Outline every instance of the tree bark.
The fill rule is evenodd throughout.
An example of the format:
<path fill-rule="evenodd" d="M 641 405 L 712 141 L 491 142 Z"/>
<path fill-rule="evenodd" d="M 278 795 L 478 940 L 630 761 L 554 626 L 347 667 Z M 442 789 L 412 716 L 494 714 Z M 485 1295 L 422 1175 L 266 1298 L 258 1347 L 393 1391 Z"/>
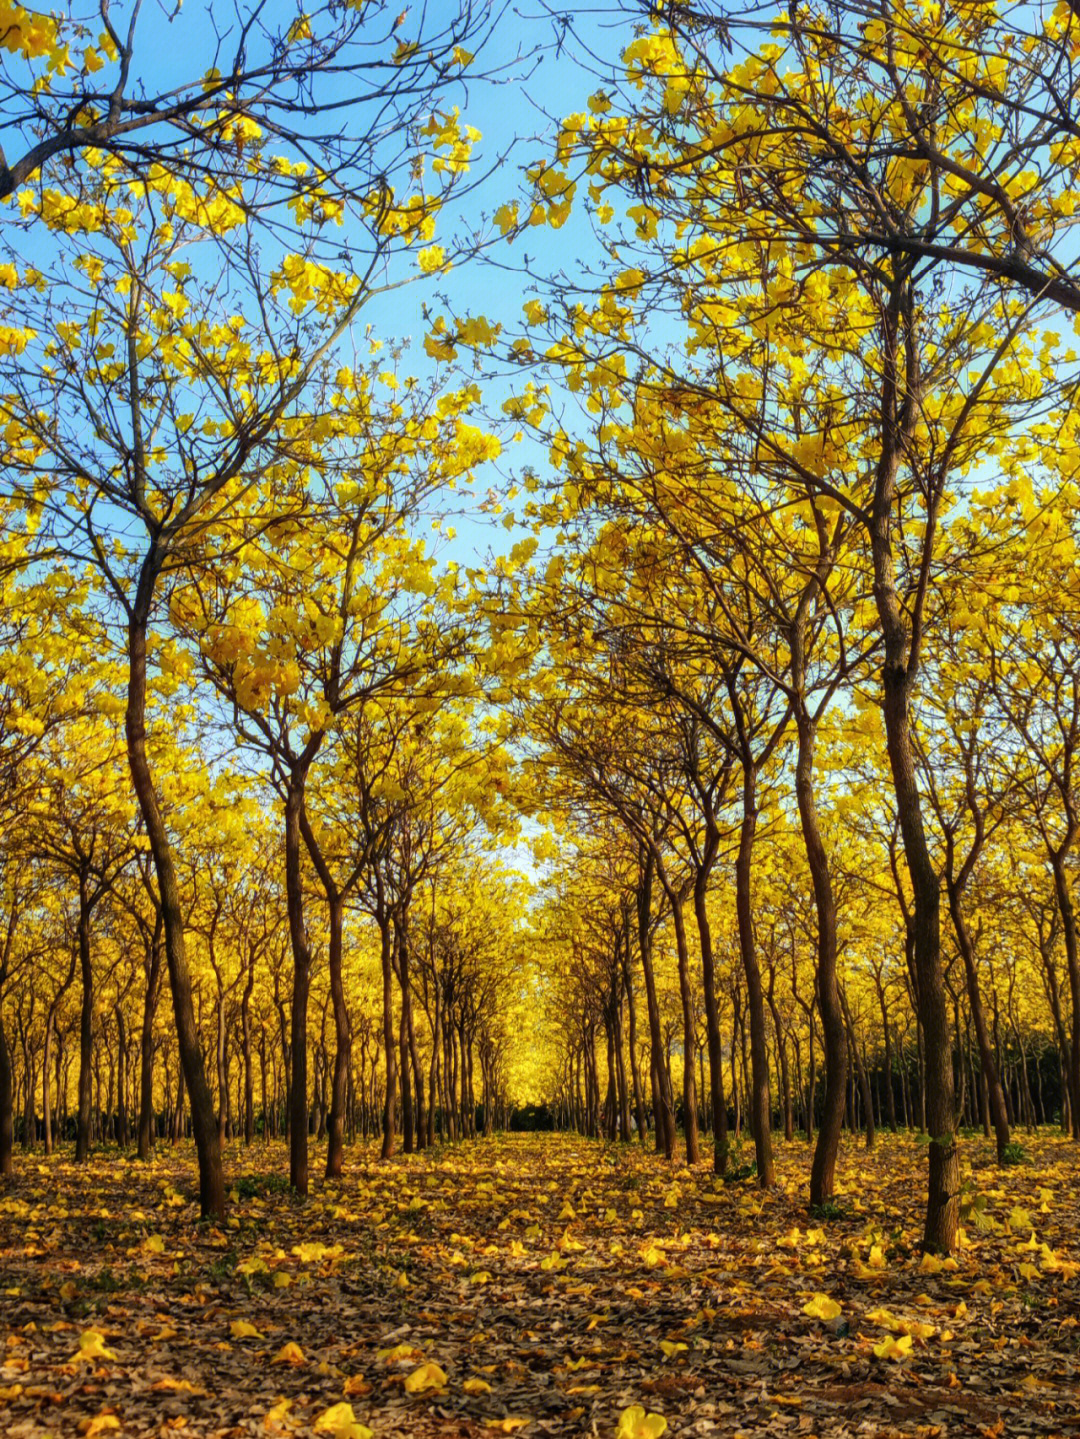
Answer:
<path fill-rule="evenodd" d="M 128 691 L 125 726 L 129 765 L 154 861 L 164 926 L 166 953 L 180 1055 L 190 1099 L 199 1170 L 200 1206 L 203 1215 L 225 1216 L 224 1174 L 211 1093 L 207 1082 L 194 1009 L 192 983 L 186 952 L 183 915 L 178 879 L 167 829 L 160 811 L 146 749 L 145 718 L 147 670 L 146 654 L 147 624 L 161 558 L 153 546 L 143 562 L 136 599 L 128 621 Z"/>
<path fill-rule="evenodd" d="M 1071 1042 L 1069 1048 L 1068 1077 L 1072 1138 L 1080 1141 L 1080 953 L 1078 947 L 1076 923 L 1063 854 L 1059 852 L 1052 855 L 1052 870 L 1055 890 L 1061 921 L 1072 1005 L 1071 1026 Z"/>
<path fill-rule="evenodd" d="M 710 1076 L 710 1092 L 713 1114 L 714 1172 L 721 1175 L 726 1171 L 729 1154 L 727 1104 L 723 1080 L 723 1058 L 719 1011 L 716 995 L 715 965 L 711 929 L 707 911 L 707 896 L 708 882 L 720 836 L 715 831 L 715 824 L 710 824 L 706 840 L 706 849 L 709 856 L 709 865 L 699 865 L 695 873 L 694 892 L 694 906 L 702 962 L 703 984 Z"/>
<path fill-rule="evenodd" d="M 307 1091 L 308 1087 L 308 1014 L 310 983 L 310 954 L 304 922 L 301 861 L 301 815 L 304 798 L 304 776 L 294 773 L 290 775 L 284 806 L 286 900 L 293 965 L 290 1041 L 292 1068 L 288 1100 L 290 1127 L 290 1185 L 297 1194 L 306 1196 L 309 1188 Z"/>
<path fill-rule="evenodd" d="M 383 990 L 383 1031 L 385 1066 L 386 1072 L 381 1158 L 385 1160 L 391 1158 L 395 1151 L 395 1107 L 397 1099 L 397 1068 L 393 1010 L 393 978 L 392 937 L 389 915 L 381 914 L 378 920 L 380 931 Z"/>
<path fill-rule="evenodd" d="M 825 1093 L 821 1123 L 818 1130 L 810 1177 L 810 1202 L 813 1207 L 831 1202 L 835 1191 L 835 1170 L 843 1123 L 847 1070 L 847 1044 L 837 976 L 837 916 L 829 860 L 819 823 L 813 781 L 815 724 L 800 699 L 795 706 L 797 749 L 795 786 L 804 846 L 813 887 L 817 922 L 817 991 L 822 1030 L 825 1067 Z"/>
<path fill-rule="evenodd" d="M 961 886 L 953 881 L 947 881 L 947 895 L 954 931 L 964 966 L 970 1013 L 980 1057 L 982 1076 L 995 1135 L 998 1163 L 1003 1162 L 1010 1139 L 1010 1129 L 1004 1093 L 987 1026 L 978 980 L 973 943 L 963 910 Z"/>
<path fill-rule="evenodd" d="M 882 710 L 899 823 L 912 890 L 912 956 L 926 1064 L 925 1096 L 927 1122 L 930 1134 L 928 1188 L 923 1244 L 930 1251 L 950 1252 L 956 1245 L 959 1216 L 960 1178 L 949 1023 L 940 954 L 940 884 L 926 838 L 912 739 L 910 701 L 918 670 L 918 652 L 896 584 L 893 543 L 896 484 L 904 443 L 914 427 L 918 385 L 911 314 L 906 342 L 909 372 L 900 379 L 900 319 L 902 306 L 912 304 L 897 281 L 884 318 L 880 450 L 876 470 L 870 534 L 874 576 L 873 588 L 884 648 Z M 922 543 L 932 543 L 928 532 Z"/>
<path fill-rule="evenodd" d="M 742 767 L 743 781 L 743 815 L 736 866 L 736 902 L 739 944 L 747 990 L 747 1006 L 750 1023 L 751 1073 L 751 1112 L 757 1164 L 757 1178 L 760 1188 L 771 1188 L 775 1182 L 771 1135 L 771 1104 L 763 990 L 753 928 L 752 899 L 752 854 L 757 822 L 756 789 L 756 769 L 749 756 L 744 755 Z"/>
<path fill-rule="evenodd" d="M 670 1074 L 666 1064 L 657 991 L 651 953 L 651 901 L 654 867 L 651 852 L 641 854 L 641 869 L 636 893 L 639 951 L 645 984 L 650 1034 L 651 1063 L 657 1089 L 656 1128 L 658 1146 L 669 1160 L 674 1158 L 676 1142 L 676 1127 Z"/>
<path fill-rule="evenodd" d="M 9 1177 L 13 1175 L 14 1126 L 13 1121 L 13 1079 L 9 1048 L 3 1024 L 2 1005 L 0 1005 L 0 1177 Z"/>
<path fill-rule="evenodd" d="M 687 1163 L 694 1164 L 700 1159 L 696 1087 L 693 1058 L 695 1029 L 692 992 L 689 971 L 689 960 L 681 896 L 667 881 L 658 859 L 657 866 L 668 899 L 674 927 L 683 1022 L 683 1087 L 684 1129 Z"/>
<path fill-rule="evenodd" d="M 137 1156 L 142 1161 L 148 1160 L 151 1152 L 153 1113 L 153 1061 L 154 1057 L 153 1026 L 160 991 L 163 926 L 160 911 L 155 915 L 155 924 L 148 959 L 140 1041 L 140 1095 L 137 1140 Z"/>
<path fill-rule="evenodd" d="M 81 986 L 79 1065 L 77 1097 L 77 1122 L 75 1159 L 78 1164 L 84 1162 L 89 1158 L 92 1094 L 93 1003 L 94 999 L 90 928 L 91 908 L 88 866 L 84 861 L 80 866 L 79 879 L 79 907 L 77 931 Z"/>

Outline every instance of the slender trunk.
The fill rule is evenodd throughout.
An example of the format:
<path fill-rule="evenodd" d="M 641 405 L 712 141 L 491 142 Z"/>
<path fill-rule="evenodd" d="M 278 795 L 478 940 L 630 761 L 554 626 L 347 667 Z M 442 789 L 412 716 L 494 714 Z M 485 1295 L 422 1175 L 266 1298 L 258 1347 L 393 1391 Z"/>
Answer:
<path fill-rule="evenodd" d="M 79 883 L 79 909 L 77 930 L 81 986 L 80 1033 L 76 1144 L 75 1159 L 78 1164 L 89 1158 L 91 1119 L 92 1090 L 93 1007 L 94 999 L 90 929 L 91 907 L 88 866 L 84 863 L 80 866 Z"/>
<path fill-rule="evenodd" d="M 683 1088 L 684 1128 L 687 1163 L 694 1164 L 700 1159 L 696 1088 L 693 1059 L 695 1027 L 693 1009 L 693 997 L 689 969 L 689 959 L 681 897 L 665 880 L 658 861 L 658 868 L 668 898 L 674 926 L 683 1023 Z"/>
<path fill-rule="evenodd" d="M 287 912 L 293 961 L 293 981 L 290 1038 L 292 1070 L 288 1102 L 289 1111 L 290 1183 L 296 1194 L 307 1196 L 309 1183 L 307 1090 L 308 1086 L 308 1016 L 310 981 L 310 955 L 304 922 L 301 862 L 301 816 L 304 798 L 304 775 L 294 772 L 290 777 L 285 803 L 285 867 Z"/>
<path fill-rule="evenodd" d="M 250 969 L 241 998 L 241 1022 L 243 1073 L 243 1131 L 245 1147 L 250 1147 L 254 1139 L 254 1079 L 252 1029 L 250 1003 L 254 983 L 255 967 L 254 959 L 250 957 Z"/>
<path fill-rule="evenodd" d="M 771 1188 L 775 1182 L 771 1135 L 771 1105 L 763 991 L 754 935 L 752 905 L 752 855 L 757 823 L 756 786 L 757 779 L 755 767 L 748 755 L 743 758 L 743 815 L 736 866 L 736 902 L 739 944 L 747 990 L 747 1007 L 750 1023 L 751 1073 L 752 1088 L 751 1110 L 759 1187 Z"/>
<path fill-rule="evenodd" d="M 1052 868 L 1056 898 L 1061 919 L 1072 1005 L 1071 1028 L 1071 1039 L 1069 1050 L 1068 1077 L 1072 1138 L 1080 1141 L 1080 963 L 1075 916 L 1063 855 L 1060 851 L 1052 857 Z"/>
<path fill-rule="evenodd" d="M 116 1014 L 118 1038 L 116 1140 L 119 1147 L 124 1150 L 129 1143 L 127 1097 L 127 1033 L 121 1004 L 118 1002 Z"/>
<path fill-rule="evenodd" d="M 431 1020 L 431 1054 L 429 1063 L 428 1078 L 427 1141 L 428 1148 L 434 1144 L 436 1111 L 439 1101 L 440 1080 L 439 1069 L 440 1045 L 440 996 L 438 984 L 435 984 L 433 1000 L 433 1016 Z"/>
<path fill-rule="evenodd" d="M 616 956 L 616 971 L 612 981 L 612 992 L 611 1001 L 613 1024 L 613 1037 L 619 1109 L 619 1137 L 624 1142 L 631 1142 L 629 1086 L 624 1055 L 621 1004 L 621 976 Z"/>
<path fill-rule="evenodd" d="M 341 1176 L 343 1168 L 347 1088 L 352 1056 L 352 1030 L 346 1001 L 343 977 L 343 920 L 344 898 L 336 893 L 329 905 L 329 972 L 335 1031 L 335 1050 L 332 1081 L 326 1168 L 326 1178 Z"/>
<path fill-rule="evenodd" d="M 29 1025 L 22 1028 L 21 1040 L 23 1055 L 24 1090 L 23 1101 L 23 1124 L 22 1147 L 25 1152 L 33 1151 L 36 1139 L 36 1114 L 35 1109 L 36 1067 L 29 1043 Z"/>
<path fill-rule="evenodd" d="M 151 1152 L 153 1112 L 153 1027 L 160 989 L 163 930 L 163 923 L 159 910 L 155 919 L 155 925 L 148 958 L 140 1038 L 139 1111 L 137 1138 L 137 1156 L 142 1161 L 148 1160 Z"/>
<path fill-rule="evenodd" d="M 207 1081 L 195 1015 L 191 977 L 186 954 L 183 913 L 177 874 L 168 833 L 160 811 L 146 751 L 145 720 L 147 666 L 146 661 L 147 622 L 162 557 L 153 548 L 143 563 L 136 601 L 131 613 L 128 630 L 128 692 L 125 725 L 129 765 L 156 870 L 165 934 L 166 953 L 179 1049 L 190 1099 L 199 1171 L 201 1213 L 223 1217 L 225 1210 L 224 1174 L 211 1094 Z"/>
<path fill-rule="evenodd" d="M 2 1011 L 0 1011 L 0 1177 L 11 1176 L 14 1171 L 13 1159 L 14 1137 L 13 1108 L 13 1080 L 9 1046 L 4 1029 Z"/>
<path fill-rule="evenodd" d="M 389 917 L 383 913 L 379 919 L 383 989 L 383 1031 L 386 1078 L 385 1083 L 383 1134 L 381 1156 L 384 1160 L 391 1158 L 395 1150 L 395 1108 L 397 1100 L 397 1069 L 393 1009 L 393 976 L 392 937 Z"/>
<path fill-rule="evenodd" d="M 415 1146 L 414 1135 L 413 1087 L 410 1073 L 406 1017 L 403 1004 L 399 1012 L 397 1041 L 398 1047 L 398 1066 L 401 1108 L 402 1130 L 402 1146 L 404 1154 L 412 1153 Z"/>
<path fill-rule="evenodd" d="M 994 1128 L 998 1162 L 1002 1163 L 1010 1140 L 1010 1130 L 1004 1095 L 985 1017 L 978 980 L 973 943 L 963 910 L 963 897 L 960 886 L 954 882 L 948 882 L 947 894 L 954 931 L 964 966 L 970 1014 L 978 1047 L 983 1080 L 988 1098 L 990 1114 Z"/>
<path fill-rule="evenodd" d="M 894 499 L 903 443 L 896 411 L 914 407 L 917 378 L 909 375 L 904 396 L 899 378 L 899 295 L 887 313 L 882 410 L 884 434 L 877 469 L 871 528 L 875 599 L 884 643 L 882 711 L 898 816 L 912 892 L 913 969 L 917 982 L 917 1003 L 924 1044 L 926 1120 L 930 1133 L 927 1198 L 923 1245 L 930 1251 L 950 1252 L 956 1244 L 959 1221 L 960 1177 L 949 1024 L 940 953 L 940 884 L 926 838 L 911 732 L 910 697 L 917 670 L 917 656 L 912 654 L 907 616 L 896 587 L 893 553 Z"/>
<path fill-rule="evenodd" d="M 217 1084 L 218 1088 L 218 1125 L 219 1141 L 223 1144 L 227 1137 L 228 1131 L 229 1099 L 226 1060 L 226 1049 L 227 1039 L 225 994 L 221 986 L 220 978 L 215 971 L 219 986 L 218 991 L 216 1047 Z M 211 948 L 212 957 L 215 951 Z"/>
<path fill-rule="evenodd" d="M 656 1079 L 657 1094 L 656 1123 L 657 1145 L 669 1160 L 674 1158 L 676 1142 L 676 1126 L 670 1073 L 666 1064 L 659 1005 L 651 952 L 651 901 L 654 866 L 651 852 L 642 857 L 641 873 L 636 896 L 638 927 L 639 951 L 645 983 L 649 1023 L 652 1071 Z"/>
<path fill-rule="evenodd" d="M 44 1039 L 42 1065 L 42 1100 L 44 1152 L 48 1157 L 53 1151 L 50 1093 L 50 1067 L 52 1060 L 52 1040 L 55 1005 L 47 1013 Z"/>
<path fill-rule="evenodd" d="M 628 1038 L 635 1110 L 639 1142 L 644 1146 L 648 1138 L 638 1051 L 636 1005 L 632 979 L 630 931 L 628 927 L 624 932 L 622 952 L 623 981 L 627 1004 Z"/>
<path fill-rule="evenodd" d="M 185 1079 L 185 1073 L 182 1063 L 178 1067 L 176 1094 L 170 1137 L 174 1144 L 178 1142 L 183 1135 L 184 1125 L 184 1109 L 186 1100 Z"/>
<path fill-rule="evenodd" d="M 884 1038 L 885 1088 L 888 1120 L 891 1132 L 895 1134 L 897 1130 L 897 1125 L 893 1076 L 893 1057 L 891 1041 L 891 1028 L 883 989 L 879 989 L 879 1002 L 881 1010 Z"/>
<path fill-rule="evenodd" d="M 849 1037 L 852 1057 L 854 1061 L 864 1113 L 865 1135 L 865 1143 L 868 1150 L 873 1148 L 875 1140 L 875 1124 L 872 1095 L 869 1076 L 863 1055 L 858 1044 L 858 1039 L 844 993 L 841 990 L 840 995 L 843 1013 Z"/>
<path fill-rule="evenodd" d="M 820 828 L 813 782 L 815 727 L 803 704 L 796 705 L 798 745 L 796 767 L 796 791 L 804 846 L 813 887 L 817 922 L 817 964 L 816 985 L 821 1022 L 825 1068 L 825 1092 L 823 1110 L 811 1168 L 810 1205 L 824 1205 L 832 1200 L 835 1190 L 835 1171 L 843 1121 L 845 1092 L 847 1083 L 847 1045 L 837 977 L 837 914 L 828 855 Z"/>
<path fill-rule="evenodd" d="M 710 862 L 700 865 L 695 873 L 694 906 L 702 963 L 704 999 L 710 1076 L 710 1093 L 713 1118 L 714 1154 L 714 1171 L 719 1174 L 726 1172 L 729 1150 L 726 1096 L 724 1090 L 722 1040 L 716 992 L 715 966 L 711 930 L 707 909 L 708 881 L 719 840 L 714 823 L 710 824 L 706 840 L 706 852 Z"/>
<path fill-rule="evenodd" d="M 425 1100 L 424 1075 L 420 1054 L 413 1006 L 411 1000 L 407 1014 L 407 1036 L 414 1083 L 415 1115 L 416 1147 L 421 1150 L 427 1146 L 427 1112 Z"/>
<path fill-rule="evenodd" d="M 794 1122 L 793 1105 L 786 1040 L 779 1010 L 774 998 L 774 988 L 771 983 L 768 992 L 768 1002 L 773 1022 L 784 1116 L 784 1132 L 785 1142 L 792 1142 L 794 1135 Z"/>

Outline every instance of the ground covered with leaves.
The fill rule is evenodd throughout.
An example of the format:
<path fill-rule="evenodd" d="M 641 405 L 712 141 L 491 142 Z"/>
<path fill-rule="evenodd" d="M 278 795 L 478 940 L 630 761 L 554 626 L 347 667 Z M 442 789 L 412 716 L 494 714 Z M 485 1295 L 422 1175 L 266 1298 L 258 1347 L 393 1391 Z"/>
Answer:
<path fill-rule="evenodd" d="M 885 1137 L 870 1157 L 852 1143 L 843 1152 L 841 1202 L 825 1217 L 806 1213 L 808 1150 L 804 1143 L 780 1147 L 778 1190 L 762 1195 L 749 1179 L 722 1185 L 706 1168 L 671 1168 L 651 1154 L 558 1136 L 506 1137 L 379 1164 L 372 1153 L 349 1151 L 349 1176 L 297 1203 L 282 1185 L 283 1151 L 259 1148 L 230 1154 L 235 1187 L 226 1225 L 201 1224 L 192 1197 L 193 1155 L 165 1150 L 149 1167 L 110 1155 L 77 1169 L 63 1154 L 44 1162 L 29 1156 L 0 1200 L 0 1432 L 15 1439 L 76 1435 L 290 1436 L 470 1436 L 493 1432 L 654 1438 L 661 1432 L 691 1435 L 1043 1436 L 1080 1434 L 1080 1153 L 1057 1135 L 1024 1139 L 1027 1162 L 999 1171 L 984 1140 L 965 1143 L 965 1240 L 955 1260 L 926 1258 L 917 1249 L 925 1150 L 912 1139 Z"/>

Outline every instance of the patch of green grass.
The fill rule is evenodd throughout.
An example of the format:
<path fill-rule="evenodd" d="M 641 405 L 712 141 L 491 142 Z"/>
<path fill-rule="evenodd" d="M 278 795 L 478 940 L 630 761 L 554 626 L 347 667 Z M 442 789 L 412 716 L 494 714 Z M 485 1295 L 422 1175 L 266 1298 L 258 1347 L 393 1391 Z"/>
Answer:
<path fill-rule="evenodd" d="M 742 1182 L 755 1176 L 757 1172 L 757 1167 L 755 1159 L 745 1162 L 737 1162 L 729 1165 L 722 1177 L 725 1184 L 730 1184 Z"/>
<path fill-rule="evenodd" d="M 235 1180 L 231 1187 L 240 1199 L 260 1198 L 275 1194 L 286 1194 L 289 1190 L 289 1181 L 285 1175 L 274 1173 L 253 1173 L 241 1176 Z"/>
<path fill-rule="evenodd" d="M 846 1219 L 848 1215 L 848 1210 L 846 1206 L 835 1200 L 828 1200 L 823 1203 L 809 1206 L 809 1213 L 812 1218 L 828 1222 Z"/>

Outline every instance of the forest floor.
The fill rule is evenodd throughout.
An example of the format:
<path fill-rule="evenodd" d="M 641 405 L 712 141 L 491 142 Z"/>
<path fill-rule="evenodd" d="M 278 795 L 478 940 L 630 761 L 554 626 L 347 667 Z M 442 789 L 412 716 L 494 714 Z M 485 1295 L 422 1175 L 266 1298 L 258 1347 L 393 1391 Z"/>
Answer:
<path fill-rule="evenodd" d="M 193 1153 L 165 1148 L 150 1166 L 105 1154 L 78 1170 L 67 1156 L 17 1155 L 18 1174 L 0 1198 L 0 1433 L 13 1439 L 86 1435 L 263 1436 L 476 1436 L 497 1433 L 655 1437 L 663 1426 L 632 1406 L 666 1418 L 668 1434 L 735 1436 L 1044 1436 L 1080 1434 L 1080 1153 L 1057 1135 L 1020 1136 L 1028 1161 L 999 1171 L 986 1140 L 965 1141 L 965 1241 L 954 1261 L 923 1258 L 918 1247 L 926 1150 L 912 1139 L 883 1136 L 872 1156 L 850 1141 L 842 1152 L 840 1213 L 818 1220 L 807 1214 L 808 1146 L 778 1144 L 779 1188 L 765 1196 L 748 1180 L 721 1185 L 704 1164 L 691 1171 L 637 1150 L 551 1135 L 496 1138 L 379 1165 L 372 1150 L 347 1151 L 348 1176 L 297 1203 L 283 1187 L 283 1148 L 230 1149 L 233 1202 L 224 1226 L 199 1223 L 193 1193 Z"/>

